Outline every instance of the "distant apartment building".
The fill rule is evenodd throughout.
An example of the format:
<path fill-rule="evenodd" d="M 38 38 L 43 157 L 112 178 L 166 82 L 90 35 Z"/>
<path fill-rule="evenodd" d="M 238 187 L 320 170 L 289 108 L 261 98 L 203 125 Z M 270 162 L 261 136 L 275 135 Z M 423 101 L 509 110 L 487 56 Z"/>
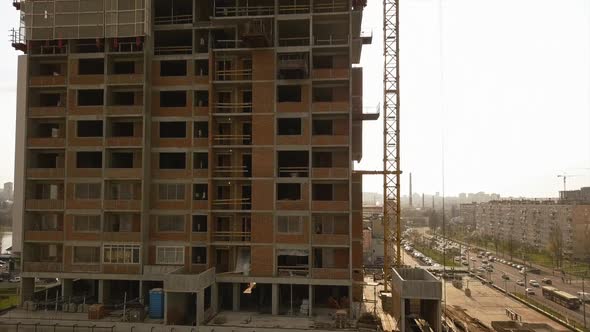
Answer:
<path fill-rule="evenodd" d="M 35 278 L 60 278 L 63 296 L 85 295 L 99 303 L 119 303 L 126 298 L 140 297 L 149 305 L 148 291 L 162 287 L 166 297 L 165 324 L 185 324 L 205 320 L 219 310 L 251 310 L 283 315 L 289 311 L 288 303 L 309 300 L 309 315 L 327 304 L 330 297 L 362 300 L 362 178 L 353 172 L 353 162 L 362 159 L 362 121 L 376 119 L 379 115 L 362 113 L 362 68 L 358 67 L 362 46 L 372 38 L 360 35 L 364 1 L 302 0 L 174 0 L 98 0 L 76 1 L 14 1 L 23 16 L 21 32 L 14 35 L 13 46 L 26 54 L 19 58 L 17 159 L 15 215 L 23 227 L 16 241 L 22 245 L 22 299 L 32 299 Z"/>
<path fill-rule="evenodd" d="M 504 200 L 478 204 L 475 208 L 475 221 L 477 225 L 477 232 L 505 242 L 513 241 L 520 244 L 524 244 L 538 250 L 548 250 L 552 241 L 552 237 L 561 236 L 562 240 L 562 250 L 564 255 L 582 259 L 590 258 L 590 247 L 587 240 L 590 235 L 590 204 L 582 204 L 563 201 L 557 201 L 545 200 L 541 201 L 529 200 Z"/>
<path fill-rule="evenodd" d="M 464 203 L 459 205 L 459 211 L 460 221 L 462 225 L 468 225 L 472 227 L 472 229 L 476 229 L 477 228 L 476 219 L 476 213 L 478 204 L 476 203 Z"/>

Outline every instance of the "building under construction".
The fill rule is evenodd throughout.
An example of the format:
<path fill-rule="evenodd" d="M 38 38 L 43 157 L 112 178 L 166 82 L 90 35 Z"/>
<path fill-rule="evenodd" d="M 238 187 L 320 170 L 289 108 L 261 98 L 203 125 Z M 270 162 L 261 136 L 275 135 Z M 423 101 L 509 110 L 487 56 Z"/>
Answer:
<path fill-rule="evenodd" d="M 371 37 L 360 34 L 364 0 L 13 0 L 21 19 L 21 27 L 13 31 L 13 46 L 25 54 L 19 57 L 15 202 L 15 220 L 23 220 L 15 229 L 14 251 L 22 251 L 22 300 L 34 299 L 35 277 L 61 279 L 61 298 L 84 298 L 87 303 L 118 303 L 135 298 L 150 307 L 150 290 L 163 289 L 165 299 L 162 318 L 166 324 L 187 325 L 205 321 L 221 310 L 252 311 L 277 315 L 293 313 L 293 308 L 307 316 L 322 308 L 349 309 L 353 302 L 362 300 L 362 175 L 353 173 L 352 163 L 362 158 L 362 121 L 378 119 L 378 113 L 363 113 L 363 71 L 358 65 L 363 44 L 371 43 Z"/>

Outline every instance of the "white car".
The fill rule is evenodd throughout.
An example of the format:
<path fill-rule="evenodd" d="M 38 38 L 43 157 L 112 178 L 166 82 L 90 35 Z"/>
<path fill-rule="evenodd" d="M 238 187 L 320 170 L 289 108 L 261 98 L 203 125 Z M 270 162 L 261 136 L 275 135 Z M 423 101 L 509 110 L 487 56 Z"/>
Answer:
<path fill-rule="evenodd" d="M 540 284 L 535 280 L 530 280 L 529 283 L 530 286 L 536 287 L 540 287 Z"/>
<path fill-rule="evenodd" d="M 519 280 L 515 283 L 520 286 L 525 286 L 525 284 L 523 280 Z"/>
<path fill-rule="evenodd" d="M 21 281 L 21 277 L 19 276 L 15 276 L 17 277 L 10 278 L 9 281 L 11 283 L 17 283 Z"/>
<path fill-rule="evenodd" d="M 526 288 L 525 291 L 526 294 L 529 295 L 535 295 L 535 293 L 534 289 L 530 288 Z"/>

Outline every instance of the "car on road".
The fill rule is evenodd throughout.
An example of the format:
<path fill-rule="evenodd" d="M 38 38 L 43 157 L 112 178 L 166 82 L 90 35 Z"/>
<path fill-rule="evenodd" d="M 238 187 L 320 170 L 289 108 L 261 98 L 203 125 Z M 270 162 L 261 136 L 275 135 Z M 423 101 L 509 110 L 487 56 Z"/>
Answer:
<path fill-rule="evenodd" d="M 590 293 L 588 292 L 577 292 L 577 296 L 581 303 L 582 302 L 590 302 Z"/>
<path fill-rule="evenodd" d="M 13 277 L 9 279 L 9 282 L 12 283 L 17 283 L 21 281 L 21 277 L 19 276 L 15 276 L 17 277 Z"/>
<path fill-rule="evenodd" d="M 549 278 L 544 278 L 540 281 L 543 283 L 548 285 L 552 285 L 552 280 Z"/>
<path fill-rule="evenodd" d="M 502 279 L 506 280 L 510 280 L 510 279 L 509 275 L 505 274 L 503 274 L 502 277 Z"/>
<path fill-rule="evenodd" d="M 461 265 L 462 264 L 464 266 L 468 266 L 469 264 L 469 262 L 467 261 L 462 261 Z"/>
<path fill-rule="evenodd" d="M 476 260 L 476 258 L 471 258 L 471 261 L 475 262 Z"/>
<path fill-rule="evenodd" d="M 525 291 L 526 294 L 529 295 L 535 295 L 535 290 L 531 288 L 526 288 Z"/>
<path fill-rule="evenodd" d="M 530 280 L 529 283 L 530 286 L 536 287 L 540 287 L 540 283 L 539 285 L 538 281 L 534 280 Z"/>
<path fill-rule="evenodd" d="M 519 280 L 515 283 L 520 286 L 525 286 L 525 284 L 523 280 Z"/>

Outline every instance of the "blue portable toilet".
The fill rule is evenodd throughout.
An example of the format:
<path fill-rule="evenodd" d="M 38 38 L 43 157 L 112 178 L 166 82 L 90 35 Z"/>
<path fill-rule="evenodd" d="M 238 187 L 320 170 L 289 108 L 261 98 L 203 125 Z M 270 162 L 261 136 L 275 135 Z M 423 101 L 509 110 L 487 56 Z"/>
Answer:
<path fill-rule="evenodd" d="M 149 291 L 150 300 L 149 305 L 149 317 L 153 319 L 164 319 L 164 292 L 162 288 L 154 288 Z"/>

